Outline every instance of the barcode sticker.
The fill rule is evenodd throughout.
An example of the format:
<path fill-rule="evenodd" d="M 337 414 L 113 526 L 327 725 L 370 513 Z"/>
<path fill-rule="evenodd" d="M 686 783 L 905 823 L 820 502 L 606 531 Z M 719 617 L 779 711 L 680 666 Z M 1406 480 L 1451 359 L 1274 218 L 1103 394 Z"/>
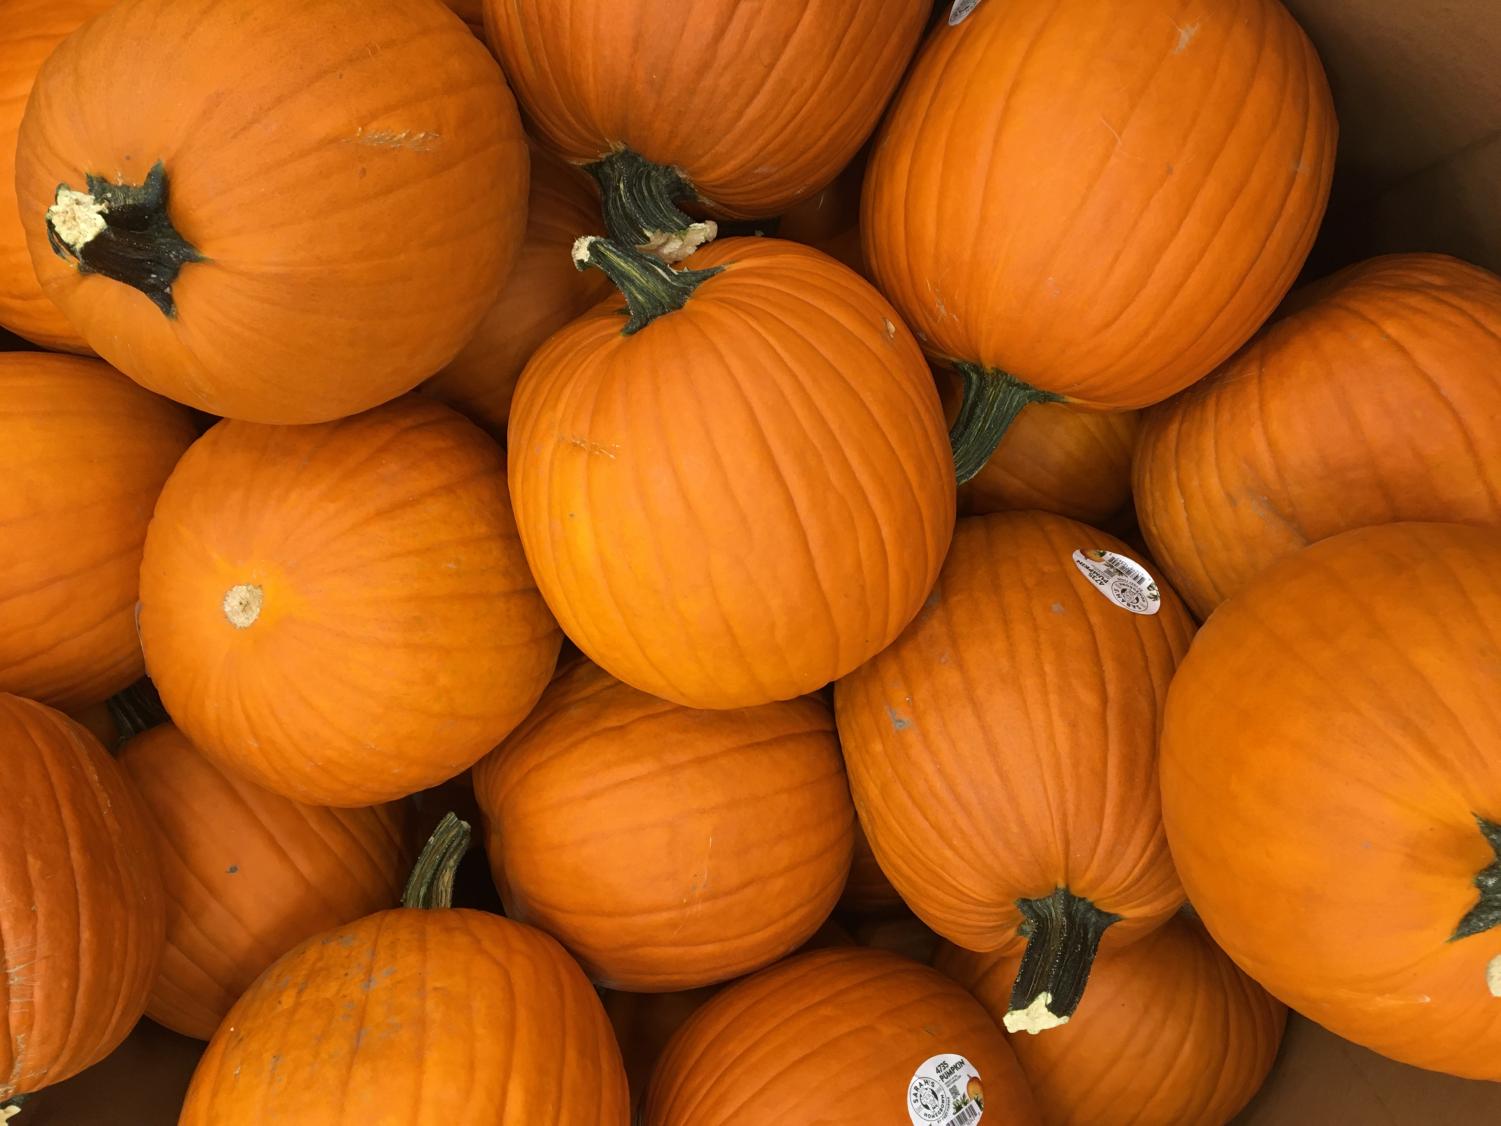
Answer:
<path fill-rule="evenodd" d="M 1161 604 L 1160 591 L 1152 576 L 1136 562 L 1121 554 L 1102 550 L 1075 550 L 1072 557 L 1077 568 L 1098 590 L 1114 604 L 1135 614 L 1152 615 L 1159 611 Z"/>
<path fill-rule="evenodd" d="M 954 0 L 947 22 L 949 26 L 956 26 L 964 21 L 974 10 L 982 0 Z"/>
<path fill-rule="evenodd" d="M 984 1110 L 984 1095 L 979 1073 L 964 1056 L 952 1054 L 930 1057 L 917 1070 L 909 1084 L 907 1095 L 909 1115 L 913 1126 L 973 1126 L 981 1120 Z"/>

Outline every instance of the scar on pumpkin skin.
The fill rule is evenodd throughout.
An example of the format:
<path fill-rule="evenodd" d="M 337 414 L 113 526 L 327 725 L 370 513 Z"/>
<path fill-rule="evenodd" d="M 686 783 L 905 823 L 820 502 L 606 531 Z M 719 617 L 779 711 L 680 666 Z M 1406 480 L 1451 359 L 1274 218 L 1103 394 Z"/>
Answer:
<path fill-rule="evenodd" d="M 1488 965 L 1486 971 L 1486 982 L 1490 992 L 1493 997 L 1501 998 L 1501 955 L 1497 955 Z"/>
<path fill-rule="evenodd" d="M 367 133 L 363 127 L 359 127 L 353 136 L 345 139 L 353 143 L 375 147 L 400 148 L 421 152 L 431 151 L 442 138 L 438 132 L 409 130 L 373 130 Z"/>

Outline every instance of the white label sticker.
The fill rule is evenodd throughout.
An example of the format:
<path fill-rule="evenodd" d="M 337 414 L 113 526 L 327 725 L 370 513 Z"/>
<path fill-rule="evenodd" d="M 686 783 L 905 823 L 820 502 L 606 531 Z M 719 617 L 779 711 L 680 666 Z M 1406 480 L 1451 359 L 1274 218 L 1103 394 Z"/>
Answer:
<path fill-rule="evenodd" d="M 930 1057 L 917 1070 L 909 1084 L 907 1095 L 908 1112 L 913 1126 L 972 1126 L 981 1120 L 984 1109 L 984 1097 L 979 1072 L 963 1056 L 947 1054 Z"/>
<path fill-rule="evenodd" d="M 1152 615 L 1159 611 L 1161 604 L 1160 592 L 1155 582 L 1147 571 L 1128 557 L 1113 552 L 1100 550 L 1076 550 L 1072 557 L 1077 568 L 1104 595 L 1113 603 L 1135 614 Z"/>
<path fill-rule="evenodd" d="M 982 0 L 954 0 L 948 19 L 949 26 L 956 26 L 964 21 L 974 10 Z"/>

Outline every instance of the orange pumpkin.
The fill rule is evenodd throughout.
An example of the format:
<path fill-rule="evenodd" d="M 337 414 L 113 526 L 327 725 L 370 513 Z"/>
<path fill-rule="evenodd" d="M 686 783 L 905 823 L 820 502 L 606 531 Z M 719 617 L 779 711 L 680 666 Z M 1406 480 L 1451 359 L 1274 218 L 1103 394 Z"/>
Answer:
<path fill-rule="evenodd" d="M 608 1018 L 588 981 L 555 941 L 529 927 L 488 913 L 449 907 L 454 870 L 468 842 L 468 825 L 450 817 L 440 826 L 409 884 L 403 908 L 381 912 L 307 940 L 268 968 L 238 1001 L 208 1046 L 190 1086 L 178 1126 L 260 1126 L 261 1122 L 380 1123 L 393 1121 L 393 1110 L 422 1123 L 566 1123 L 570 1126 L 628 1126 L 629 1108 L 625 1075 Z"/>
<path fill-rule="evenodd" d="M 760 968 L 799 947 L 829 915 L 849 873 L 854 819 L 830 708 L 813 697 L 740 710 L 698 711 L 665 702 L 622 684 L 585 661 L 558 677 L 513 736 L 474 770 L 475 791 L 487 824 L 487 850 L 507 916 L 537 926 L 560 940 L 596 982 L 613 989 L 668 991 L 713 984 Z"/>
<path fill-rule="evenodd" d="M 936 358 L 965 374 L 967 403 L 953 438 L 961 483 L 980 469 L 1014 416 L 1029 402 L 1063 399 L 1102 411 L 1137 408 L 1165 398 L 1210 372 L 1258 328 L 1296 279 L 1328 201 L 1337 129 L 1325 76 L 1312 45 L 1278 0 L 1140 0 L 1126 5 L 1087 0 L 1009 0 L 979 4 L 958 25 L 942 25 L 928 39 L 874 146 L 863 197 L 863 248 L 873 276 Z"/>
<path fill-rule="evenodd" d="M 940 940 L 930 928 L 908 910 L 887 917 L 865 919 L 856 923 L 851 938 L 860 946 L 889 951 L 923 964 L 931 963 Z"/>
<path fill-rule="evenodd" d="M 1163 813 L 1178 871 L 1209 932 L 1235 961 L 1274 995 L 1339 1035 L 1406 1063 L 1473 1078 L 1501 1080 L 1501 755 L 1501 573 L 1501 529 L 1413 522 L 1358 529 L 1318 543 L 1271 566 L 1214 612 L 1180 670 L 1168 698 L 1162 745 Z"/>
<path fill-rule="evenodd" d="M 600 182 L 610 237 L 677 261 L 716 233 L 714 223 L 696 222 L 674 205 L 688 200 L 719 218 L 756 218 L 779 214 L 834 179 L 871 132 L 913 53 L 929 12 L 929 0 L 804 0 L 796 4 L 745 5 L 736 0 L 701 0 L 689 11 L 677 0 L 576 0 L 565 6 L 549 0 L 485 0 L 486 30 L 538 138 L 572 163 L 586 165 Z"/>
<path fill-rule="evenodd" d="M 839 901 L 839 909 L 855 915 L 870 915 L 877 916 L 903 913 L 906 909 L 904 903 L 882 870 L 863 830 L 857 821 L 855 825 L 854 845 L 850 873 Z"/>
<path fill-rule="evenodd" d="M 575 256 L 608 272 L 625 293 L 631 319 L 624 320 L 617 296 L 554 335 L 532 358 L 518 388 L 509 428 L 511 485 L 521 537 L 539 586 L 566 633 L 597 663 L 634 687 L 694 708 L 741 708 L 809 693 L 858 666 L 893 639 L 917 611 L 935 579 L 952 531 L 954 483 L 938 397 L 917 345 L 878 292 L 852 272 L 818 252 L 777 239 L 729 239 L 695 256 L 696 270 L 680 272 L 606 240 L 581 240 Z"/>
<path fill-rule="evenodd" d="M 140 803 L 116 765 L 85 728 L 45 705 L 0 693 L 0 776 L 5 779 L 7 847 L 0 849 L 0 1009 L 6 1033 L 0 1040 L 0 1104 L 70 1077 L 106 1056 L 123 1040 L 142 1013 L 162 954 L 165 908 L 155 854 Z"/>
<path fill-rule="evenodd" d="M 1008 1028 L 1042 1030 L 1069 1020 L 1083 990 L 1098 943 L 1126 944 L 1158 927 L 1183 901 L 1160 821 L 1156 756 L 1160 712 L 1170 679 L 1193 634 L 1192 621 L 1170 590 L 1145 591 L 1137 613 L 1105 594 L 1074 560 L 1089 551 L 1126 552 L 1124 545 L 1090 527 L 1044 513 L 1008 513 L 962 519 L 936 589 L 919 618 L 896 643 L 836 686 L 838 727 L 861 824 L 884 871 L 910 908 L 937 933 L 970 950 L 1024 953 L 1007 1016 Z"/>
<path fill-rule="evenodd" d="M 471 765 L 517 725 L 542 693 L 559 649 L 559 635 L 527 572 L 509 509 L 503 453 L 478 428 L 439 403 L 413 396 L 340 422 L 298 427 L 222 422 L 189 449 L 163 491 L 147 536 L 141 575 L 140 632 L 148 666 L 169 714 L 196 747 L 231 773 L 307 805 L 356 806 L 388 801 L 441 782 Z"/>
<path fill-rule="evenodd" d="M 1196 923 L 1179 916 L 1133 945 L 1101 954 L 1076 1021 L 1051 1036 L 1014 1036 L 1010 1042 L 1048 1123 L 1058 1126 L 1219 1126 L 1232 1120 L 1263 1083 L 1278 1053 L 1287 1010 L 1235 966 Z M 934 964 L 966 987 L 998 1021 L 1006 1012 L 1017 959 L 995 954 L 977 954 L 944 944 Z"/>
<path fill-rule="evenodd" d="M 780 217 L 776 225 L 776 235 L 820 249 L 863 275 L 866 271 L 861 249 L 859 228 L 860 192 L 867 165 L 867 151 L 863 150 L 826 188 L 801 202 Z"/>
<path fill-rule="evenodd" d="M 71 710 L 99 702 L 137 679 L 144 670 L 134 620 L 142 547 L 155 500 L 174 464 L 196 435 L 188 412 L 145 391 L 97 360 L 33 353 L 0 353 L 0 523 L 8 545 L 0 559 L 0 688 Z"/>
<path fill-rule="evenodd" d="M 200 0 L 123 0 L 64 43 L 42 66 L 21 127 L 16 162 L 20 213 L 40 285 L 92 347 L 132 379 L 215 415 L 278 423 L 318 422 L 364 410 L 410 389 L 453 357 L 491 306 L 520 246 L 524 225 L 528 159 L 517 113 L 496 63 L 459 21 L 432 0 L 279 0 L 247 6 Z"/>
<path fill-rule="evenodd" d="M 1413 254 L 1382 257 L 1349 268 L 1299 294 L 1291 310 L 1220 369 L 1188 392 L 1148 412 L 1135 468 L 1139 520 L 1150 545 L 1174 584 L 1201 619 L 1273 562 L 1314 541 L 1354 528 L 1409 519 L 1501 524 L 1501 299 L 1501 278 L 1448 257 Z"/>
<path fill-rule="evenodd" d="M 1011 1126 L 1034 1126 L 1039 1121 L 1031 1093 L 1004 1036 L 977 1002 L 939 972 L 885 951 L 838 947 L 797 956 L 725 989 L 697 1010 L 670 1040 L 653 1076 L 642 1117 L 643 1126 L 741 1126 L 748 1123 L 798 1123 L 815 1113 L 821 1126 L 860 1126 L 909 1122 L 908 1106 L 921 1107 L 930 1121 L 945 1122 L 970 1099 L 980 1102 L 983 1115 Z M 968 1092 L 968 1082 L 977 1077 L 983 1090 L 977 1099 Z"/>
<path fill-rule="evenodd" d="M 636 993 L 608 990 L 602 992 L 602 1000 L 615 1032 L 627 1074 L 633 1111 L 641 1105 L 656 1065 L 667 1043 L 687 1019 L 719 991 L 716 985 L 682 991 L 651 993 Z"/>

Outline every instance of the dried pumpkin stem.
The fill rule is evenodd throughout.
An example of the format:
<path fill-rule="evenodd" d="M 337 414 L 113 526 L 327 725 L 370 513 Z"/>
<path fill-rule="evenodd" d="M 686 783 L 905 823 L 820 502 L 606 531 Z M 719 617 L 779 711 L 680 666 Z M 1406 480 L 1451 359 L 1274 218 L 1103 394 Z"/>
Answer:
<path fill-rule="evenodd" d="M 1450 940 L 1455 941 L 1488 931 L 1501 925 L 1501 825 L 1476 814 L 1480 831 L 1495 854 L 1496 860 L 1475 876 L 1474 883 L 1480 894 L 1478 902 L 1461 920 Z"/>
<path fill-rule="evenodd" d="M 950 431 L 950 440 L 958 483 L 963 484 L 977 475 L 998 447 L 1012 421 L 1031 403 L 1061 401 L 1061 396 L 1034 388 L 1003 371 L 960 361 L 955 365 L 964 380 L 963 399 L 959 413 Z"/>
<path fill-rule="evenodd" d="M 20 1113 L 25 1103 L 31 1096 L 22 1094 L 14 1096 L 8 1100 L 0 1101 L 0 1124 L 8 1122 Z"/>
<path fill-rule="evenodd" d="M 422 851 L 407 882 L 402 898 L 402 906 L 409 908 L 433 909 L 451 907 L 455 880 L 459 866 L 472 843 L 471 826 L 451 812 L 444 815 Z"/>
<path fill-rule="evenodd" d="M 641 330 L 658 317 L 682 308 L 705 280 L 723 271 L 723 267 L 699 270 L 677 270 L 656 258 L 625 247 L 609 239 L 586 236 L 575 241 L 572 254 L 576 266 L 580 271 L 594 266 L 606 274 L 627 300 L 629 319 L 621 335 L 631 335 Z"/>
<path fill-rule="evenodd" d="M 676 169 L 652 162 L 624 147 L 585 167 L 598 182 L 607 232 L 614 241 L 671 262 L 681 261 L 703 244 L 715 239 L 718 225 L 712 221 L 695 221 L 677 207 L 674 201 L 697 198 L 692 184 Z"/>
<path fill-rule="evenodd" d="M 1016 901 L 1024 920 L 1020 931 L 1028 940 L 1010 999 L 1010 1008 L 1003 1018 L 1006 1029 L 1011 1032 L 1026 1031 L 1033 1034 L 1067 1023 L 1080 1002 L 1103 932 L 1121 917 L 1098 909 L 1089 900 L 1075 896 L 1065 888 L 1059 888 L 1049 896 Z"/>
<path fill-rule="evenodd" d="M 106 706 L 119 732 L 119 741 L 123 743 L 150 729 L 170 722 L 170 718 L 158 693 L 149 677 L 143 677 L 136 682 L 107 700 Z"/>

